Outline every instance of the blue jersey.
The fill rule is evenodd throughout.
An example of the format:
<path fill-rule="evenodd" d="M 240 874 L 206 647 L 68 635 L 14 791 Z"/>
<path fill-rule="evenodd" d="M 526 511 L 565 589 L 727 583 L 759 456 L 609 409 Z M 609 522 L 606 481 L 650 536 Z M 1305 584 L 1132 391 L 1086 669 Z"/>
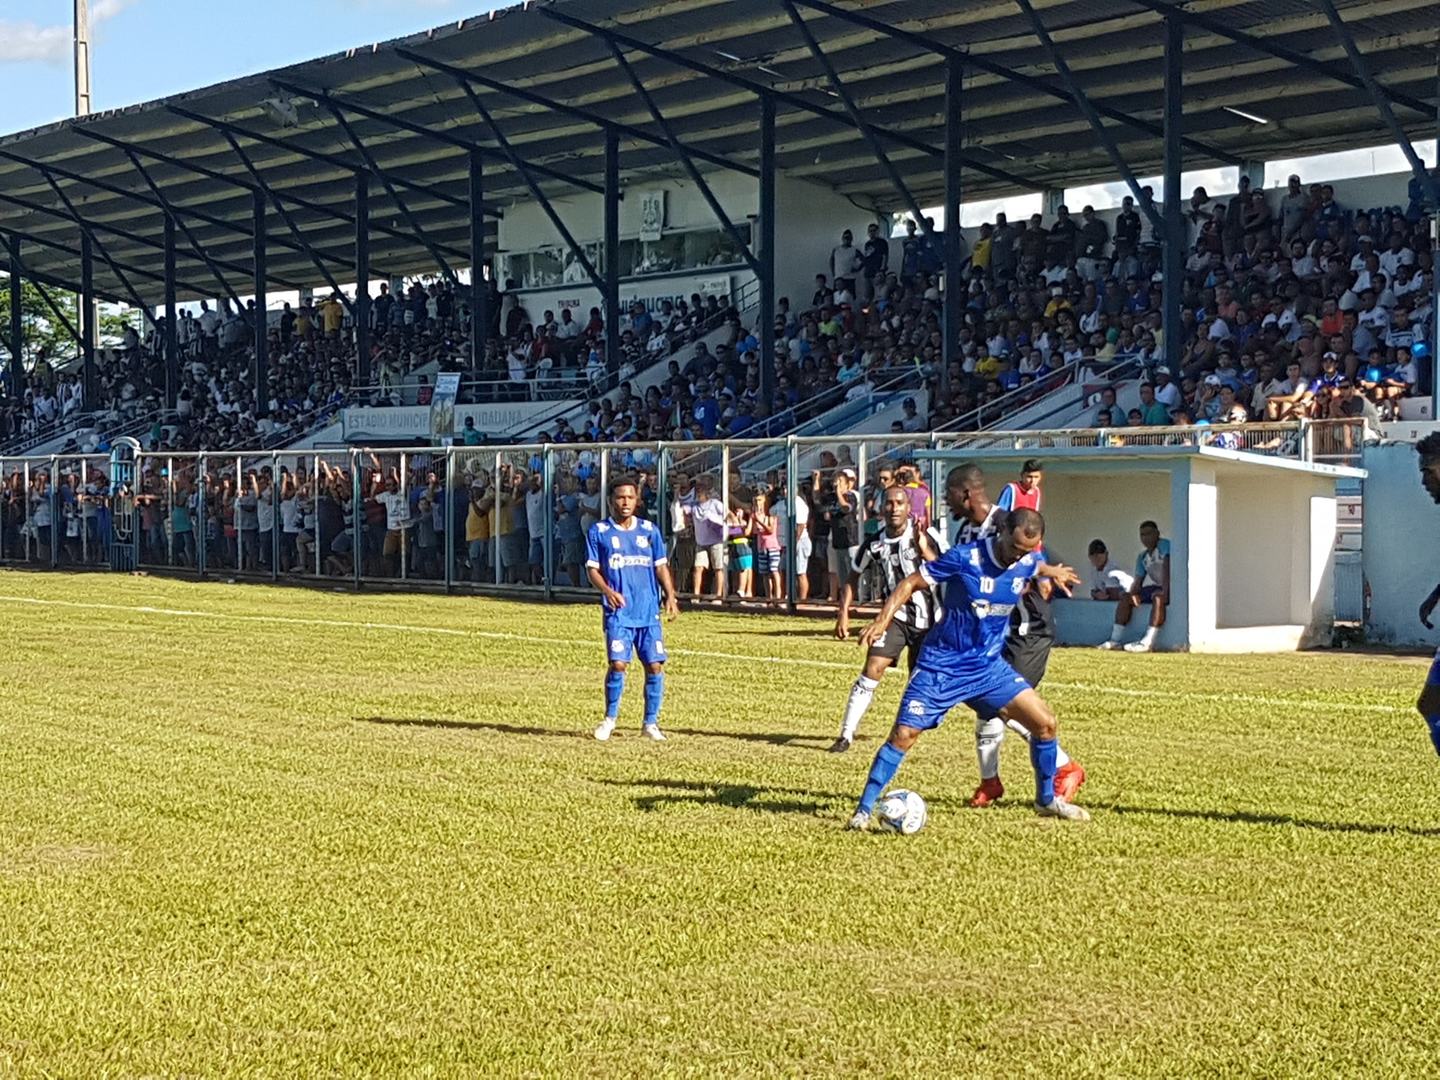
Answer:
<path fill-rule="evenodd" d="M 614 612 L 602 595 L 602 606 L 607 620 L 621 626 L 638 627 L 652 626 L 660 620 L 660 594 L 655 569 L 668 563 L 662 534 L 651 521 L 633 518 L 629 529 L 623 529 L 610 518 L 590 526 L 587 537 L 587 567 L 598 568 L 609 587 L 624 598 L 625 605 Z"/>
<path fill-rule="evenodd" d="M 919 572 L 931 586 L 946 584 L 944 620 L 927 636 L 916 667 L 951 676 L 964 677 L 986 669 L 1002 654 L 1012 615 L 1028 583 L 1036 574 L 1042 559 L 1036 551 L 1026 555 L 1007 568 L 996 560 L 994 539 L 985 539 L 976 543 L 954 547 L 936 561 L 922 565 Z"/>

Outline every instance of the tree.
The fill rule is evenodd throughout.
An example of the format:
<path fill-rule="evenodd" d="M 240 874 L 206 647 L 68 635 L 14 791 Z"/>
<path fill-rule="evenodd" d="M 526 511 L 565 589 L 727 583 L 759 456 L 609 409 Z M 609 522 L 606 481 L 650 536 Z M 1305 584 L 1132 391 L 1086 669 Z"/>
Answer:
<path fill-rule="evenodd" d="M 22 325 L 24 338 L 22 361 L 27 369 L 33 368 L 36 361 L 43 357 L 53 365 L 62 366 L 80 355 L 80 345 L 46 302 L 40 291 L 32 281 L 22 279 Z M 136 324 L 138 313 L 135 309 L 101 302 L 97 346 L 118 344 L 127 326 Z M 47 287 L 46 291 L 57 308 L 78 332 L 80 325 L 79 315 L 80 301 L 78 294 Z M 0 346 L 9 359 L 9 275 L 0 273 Z"/>

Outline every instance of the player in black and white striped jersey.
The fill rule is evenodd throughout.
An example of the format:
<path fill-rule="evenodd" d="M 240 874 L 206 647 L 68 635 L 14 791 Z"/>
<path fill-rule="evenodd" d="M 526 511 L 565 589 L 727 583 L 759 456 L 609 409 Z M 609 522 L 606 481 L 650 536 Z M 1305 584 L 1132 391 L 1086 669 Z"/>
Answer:
<path fill-rule="evenodd" d="M 882 532 L 861 547 L 842 588 L 835 632 L 838 639 L 847 640 L 849 629 L 849 610 L 862 575 L 873 565 L 879 571 L 881 594 L 874 598 L 882 603 L 897 586 L 924 563 L 938 558 L 946 546 L 942 535 L 934 529 L 923 529 L 911 518 L 911 501 L 907 490 L 893 486 L 884 492 L 881 502 Z M 861 673 L 852 686 L 843 716 L 841 733 L 829 750 L 838 754 L 850 749 L 861 721 L 886 670 L 895 665 L 904 652 L 911 669 L 927 632 L 942 618 L 938 600 L 930 589 L 917 591 L 899 611 L 883 636 L 869 650 Z"/>
<path fill-rule="evenodd" d="M 1054 625 L 1045 584 L 1027 591 L 1014 611 L 1003 654 L 1004 659 L 1033 686 L 1038 686 L 1045 674 L 1054 637 Z M 994 536 L 1009 509 L 990 503 L 983 470 L 975 464 L 964 464 L 950 471 L 946 481 L 946 500 L 952 516 L 958 523 L 955 545 L 970 544 Z M 981 781 L 968 804 L 974 808 L 990 806 L 1004 795 L 1004 788 L 999 777 L 1000 749 L 1007 727 L 1028 741 L 1028 734 L 1022 726 L 999 715 L 977 715 L 976 745 Z M 1085 780 L 1085 770 L 1059 748 L 1055 789 L 1069 802 Z"/>

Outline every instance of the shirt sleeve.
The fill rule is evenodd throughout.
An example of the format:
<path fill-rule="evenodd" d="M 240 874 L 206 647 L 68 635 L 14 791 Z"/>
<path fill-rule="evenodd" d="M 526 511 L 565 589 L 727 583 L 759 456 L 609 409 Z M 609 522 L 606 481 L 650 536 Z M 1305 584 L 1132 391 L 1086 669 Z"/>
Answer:
<path fill-rule="evenodd" d="M 874 561 L 869 544 L 864 544 L 858 550 L 851 562 L 850 572 L 856 575 L 862 575 Z"/>
<path fill-rule="evenodd" d="M 967 545 L 952 548 L 938 559 L 933 562 L 922 564 L 918 571 L 931 588 L 960 576 L 966 566 L 971 565 L 978 552 L 978 548 Z"/>
<path fill-rule="evenodd" d="M 1007 483 L 1002 490 L 997 500 L 996 505 L 1003 510 L 1008 511 L 1014 510 L 1015 498 L 1015 485 L 1012 483 Z"/>
<path fill-rule="evenodd" d="M 661 532 L 658 528 L 652 530 L 650 534 L 650 541 L 653 553 L 653 565 L 657 567 L 668 565 L 668 554 L 665 542 Z"/>
<path fill-rule="evenodd" d="M 600 548 L 598 526 L 592 525 L 587 532 L 586 543 L 586 567 L 600 568 Z"/>

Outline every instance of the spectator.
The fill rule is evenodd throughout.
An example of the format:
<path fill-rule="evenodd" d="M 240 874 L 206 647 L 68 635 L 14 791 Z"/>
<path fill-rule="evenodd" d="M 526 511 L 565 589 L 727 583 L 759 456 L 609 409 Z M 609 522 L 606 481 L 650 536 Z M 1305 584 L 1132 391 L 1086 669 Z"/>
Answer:
<path fill-rule="evenodd" d="M 1092 600 L 1100 601 L 1119 602 L 1129 594 L 1134 578 L 1112 561 L 1104 541 L 1098 538 L 1091 541 L 1088 547 L 1089 571 L 1086 576 L 1082 587 Z"/>
<path fill-rule="evenodd" d="M 690 514 L 694 533 L 695 552 L 692 579 L 692 593 L 698 597 L 703 596 L 704 575 L 708 571 L 711 576 L 711 596 L 718 603 L 724 596 L 727 568 L 726 555 L 726 508 L 716 494 L 714 478 L 705 473 L 695 479 L 694 505 Z"/>
<path fill-rule="evenodd" d="M 1117 603 L 1115 620 L 1109 640 L 1101 645 L 1102 649 L 1119 649 L 1134 610 L 1148 603 L 1151 607 L 1151 615 L 1148 627 L 1140 640 L 1123 645 L 1126 652 L 1152 652 L 1158 631 L 1163 627 L 1170 594 L 1170 542 L 1162 538 L 1158 526 L 1151 520 L 1140 525 L 1140 538 L 1144 549 L 1137 558 L 1133 581 L 1125 596 Z"/>

